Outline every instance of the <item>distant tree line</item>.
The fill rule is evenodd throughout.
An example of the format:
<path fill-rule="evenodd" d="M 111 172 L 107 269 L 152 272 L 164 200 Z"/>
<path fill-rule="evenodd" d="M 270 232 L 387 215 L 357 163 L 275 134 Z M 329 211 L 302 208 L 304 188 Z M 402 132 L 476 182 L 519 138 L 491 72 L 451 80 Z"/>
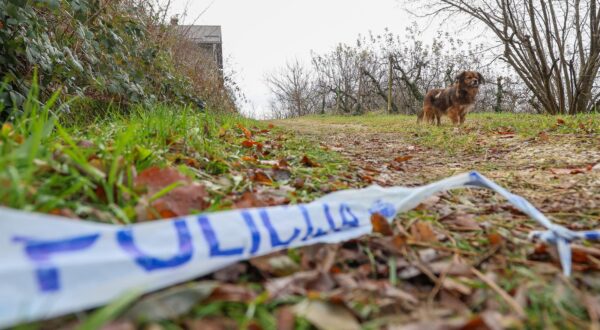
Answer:
<path fill-rule="evenodd" d="M 359 114 L 370 111 L 386 111 L 391 113 L 414 114 L 421 108 L 423 97 L 428 89 L 451 86 L 457 73 L 463 70 L 475 70 L 482 73 L 487 82 L 480 90 L 475 111 L 502 111 L 559 114 L 574 114 L 598 111 L 600 104 L 600 9 L 596 1 L 576 0 L 547 1 L 541 0 L 404 0 L 407 5 L 414 5 L 416 14 L 446 19 L 461 20 L 466 28 L 486 28 L 492 38 L 485 43 L 475 44 L 449 33 L 439 32 L 436 37 L 424 43 L 416 26 L 412 26 L 400 35 L 387 31 L 379 35 L 360 36 L 354 45 L 341 44 L 329 53 L 313 55 L 310 63 L 293 62 L 268 76 L 267 82 L 272 92 L 271 108 L 274 117 L 289 117 L 323 113 L 346 114 Z"/>
<path fill-rule="evenodd" d="M 415 114 L 420 110 L 426 90 L 452 85 L 456 74 L 463 70 L 476 70 L 482 73 L 488 82 L 482 89 L 478 101 L 477 111 L 531 111 L 532 94 L 522 85 L 511 71 L 488 65 L 481 54 L 485 51 L 484 45 L 471 44 L 441 32 L 428 44 L 420 40 L 417 28 L 413 26 L 407 30 L 403 38 L 388 31 L 379 35 L 360 36 L 354 45 L 341 44 L 329 53 L 312 55 L 311 63 L 305 64 L 294 60 L 266 78 L 272 94 L 271 104 L 272 116 L 279 118 L 293 117 L 311 114 L 360 114 L 371 111 L 385 111 L 396 114 Z"/>

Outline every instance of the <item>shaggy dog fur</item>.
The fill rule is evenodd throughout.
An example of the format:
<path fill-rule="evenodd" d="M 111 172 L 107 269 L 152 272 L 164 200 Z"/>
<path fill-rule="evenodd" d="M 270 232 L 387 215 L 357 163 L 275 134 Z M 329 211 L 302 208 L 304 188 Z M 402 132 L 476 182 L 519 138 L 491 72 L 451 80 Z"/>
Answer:
<path fill-rule="evenodd" d="M 473 71 L 465 71 L 455 77 L 456 81 L 451 87 L 443 89 L 434 89 L 429 91 L 425 97 L 422 111 L 418 114 L 418 123 L 425 119 L 430 123 L 436 122 L 439 127 L 442 115 L 447 115 L 456 126 L 464 123 L 466 114 L 474 107 L 475 99 L 479 89 L 479 86 L 485 82 L 483 77 L 480 73 Z"/>

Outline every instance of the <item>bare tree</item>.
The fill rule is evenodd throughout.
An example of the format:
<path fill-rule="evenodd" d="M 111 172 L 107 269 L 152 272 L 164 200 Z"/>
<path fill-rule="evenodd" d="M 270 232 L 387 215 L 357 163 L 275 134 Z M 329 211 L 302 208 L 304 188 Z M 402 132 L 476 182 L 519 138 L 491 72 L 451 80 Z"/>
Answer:
<path fill-rule="evenodd" d="M 439 32 L 430 44 L 423 42 L 418 27 L 413 24 L 401 37 L 389 31 L 379 35 L 371 35 L 359 39 L 359 45 L 365 49 L 370 49 L 378 58 L 377 65 L 369 67 L 365 74 L 372 81 L 374 88 L 373 92 L 385 99 L 388 95 L 381 95 L 386 91 L 389 80 L 387 66 L 391 59 L 393 69 L 391 78 L 393 85 L 392 97 L 394 112 L 413 114 L 419 111 L 422 105 L 423 98 L 427 91 L 433 88 L 443 88 L 453 84 L 455 75 L 463 70 L 478 70 L 490 81 L 496 81 L 495 77 L 501 74 L 500 66 L 490 66 L 485 63 L 481 54 L 485 52 L 484 46 L 480 44 L 472 44 L 452 36 L 448 33 Z M 495 91 L 495 87 L 490 84 L 484 86 L 478 102 L 482 109 L 490 110 L 493 106 L 496 99 L 494 95 L 487 93 L 488 89 Z"/>
<path fill-rule="evenodd" d="M 272 112 L 278 117 L 293 117 L 302 116 L 314 113 L 316 109 L 315 99 L 314 80 L 311 72 L 297 60 L 288 63 L 285 67 L 277 72 L 270 74 L 266 79 L 268 85 L 271 91 L 273 97 L 271 101 Z"/>
<path fill-rule="evenodd" d="M 477 111 L 531 111 L 539 102 L 532 102 L 532 94 L 509 66 L 504 63 L 488 64 L 485 54 L 487 50 L 482 44 L 472 44 L 440 31 L 431 44 L 422 42 L 418 26 L 411 26 L 401 37 L 387 30 L 384 34 L 360 36 L 355 45 L 340 45 L 333 50 L 323 54 L 313 54 L 311 65 L 304 66 L 295 61 L 266 79 L 272 91 L 272 115 L 279 118 L 317 113 L 358 114 L 368 111 L 379 111 L 387 109 L 389 100 L 391 113 L 415 114 L 421 109 L 425 93 L 432 88 L 443 88 L 452 84 L 457 73 L 463 70 L 476 70 L 482 73 L 488 82 L 481 88 L 476 105 Z"/>
<path fill-rule="evenodd" d="M 461 13 L 471 18 L 470 23 L 478 22 L 484 24 L 498 39 L 503 50 L 501 57 L 513 68 L 532 93 L 538 104 L 549 114 L 573 114 L 591 111 L 599 98 L 596 84 L 600 65 L 600 9 L 596 0 L 427 0 L 424 9 L 427 15 L 440 15 L 447 18 Z"/>
<path fill-rule="evenodd" d="M 333 52 L 322 55 L 313 54 L 313 66 L 317 76 L 317 84 L 322 93 L 328 93 L 333 96 L 334 104 L 336 111 L 348 114 L 361 107 L 359 101 L 359 90 L 361 79 L 360 67 L 361 59 L 360 51 L 347 45 L 339 44 Z"/>

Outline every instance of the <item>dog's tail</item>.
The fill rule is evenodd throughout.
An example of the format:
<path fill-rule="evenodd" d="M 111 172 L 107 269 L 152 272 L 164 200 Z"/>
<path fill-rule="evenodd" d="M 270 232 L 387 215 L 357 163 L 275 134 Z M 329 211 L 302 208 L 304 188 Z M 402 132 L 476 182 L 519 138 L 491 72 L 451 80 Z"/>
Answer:
<path fill-rule="evenodd" d="M 424 115 L 424 111 L 422 110 L 418 113 L 417 118 L 417 123 L 421 123 L 423 121 Z"/>

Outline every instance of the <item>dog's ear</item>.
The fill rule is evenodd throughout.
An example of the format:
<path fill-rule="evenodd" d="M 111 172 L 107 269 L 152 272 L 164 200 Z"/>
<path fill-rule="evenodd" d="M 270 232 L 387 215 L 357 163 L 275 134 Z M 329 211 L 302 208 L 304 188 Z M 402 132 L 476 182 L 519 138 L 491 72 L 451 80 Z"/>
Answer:
<path fill-rule="evenodd" d="M 466 75 L 466 72 L 463 71 L 463 72 L 455 76 L 455 83 L 459 83 L 463 82 Z"/>
<path fill-rule="evenodd" d="M 481 73 L 477 72 L 478 78 L 480 84 L 484 84 L 486 83 L 485 79 Z"/>

